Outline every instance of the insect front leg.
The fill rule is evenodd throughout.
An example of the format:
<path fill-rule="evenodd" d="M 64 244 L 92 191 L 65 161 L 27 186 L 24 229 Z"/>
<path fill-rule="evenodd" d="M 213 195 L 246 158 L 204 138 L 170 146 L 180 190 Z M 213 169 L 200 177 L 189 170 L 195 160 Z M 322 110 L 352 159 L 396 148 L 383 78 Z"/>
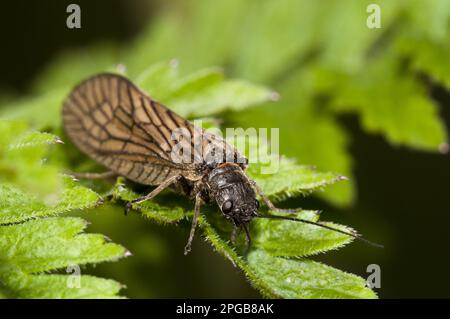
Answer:
<path fill-rule="evenodd" d="M 132 209 L 132 205 L 134 204 L 138 204 L 151 199 L 157 195 L 162 191 L 168 187 L 175 182 L 179 180 L 182 176 L 178 175 L 177 175 L 168 179 L 158 186 L 148 194 L 145 196 L 136 199 L 131 201 L 126 204 L 125 212 L 126 214 Z"/>
<path fill-rule="evenodd" d="M 233 227 L 231 235 L 230 240 L 233 245 L 235 245 L 236 241 L 237 238 L 240 232 L 241 229 L 242 228 L 235 225 L 233 225 Z"/>
<path fill-rule="evenodd" d="M 184 255 L 187 255 L 191 250 L 191 246 L 194 236 L 196 228 L 198 223 L 198 219 L 200 214 L 200 209 L 203 202 L 200 192 L 199 194 L 198 192 L 195 198 L 195 202 L 194 213 L 191 228 L 190 233 L 187 244 L 186 245 L 184 249 Z"/>

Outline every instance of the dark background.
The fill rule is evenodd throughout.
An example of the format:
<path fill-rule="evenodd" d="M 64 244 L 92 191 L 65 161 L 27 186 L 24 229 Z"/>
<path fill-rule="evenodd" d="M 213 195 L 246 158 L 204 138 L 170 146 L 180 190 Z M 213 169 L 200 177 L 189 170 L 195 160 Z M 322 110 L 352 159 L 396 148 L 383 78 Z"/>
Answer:
<path fill-rule="evenodd" d="M 328 253 L 317 258 L 337 267 L 366 277 L 365 266 L 372 263 L 381 264 L 382 288 L 377 291 L 382 298 L 425 297 L 450 297 L 450 259 L 448 245 L 450 241 L 450 157 L 446 155 L 418 152 L 390 145 L 383 138 L 363 133 L 355 117 L 349 116 L 340 119 L 352 137 L 351 154 L 354 160 L 354 172 L 358 185 L 358 198 L 354 207 L 324 217 L 355 227 L 362 231 L 366 237 L 385 244 L 386 248 L 379 250 L 357 242 L 345 249 Z M 76 1 L 83 8 L 82 30 L 70 30 L 65 27 L 66 7 L 70 1 L 55 1 L 11 1 L 3 2 L 0 10 L 1 58 L 0 92 L 16 95 L 29 94 L 29 85 L 35 75 L 62 50 L 75 47 L 83 47 L 101 40 L 116 42 L 126 45 L 155 13 L 159 1 Z M 122 282 L 128 282 L 128 290 L 124 293 L 132 297 L 258 297 L 258 293 L 247 284 L 241 272 L 222 260 L 205 242 L 197 240 L 193 248 L 195 253 L 185 257 L 181 255 L 186 233 L 174 227 L 162 227 L 133 215 L 125 218 L 119 210 L 115 219 L 107 222 L 141 230 L 151 238 L 155 233 L 163 238 L 167 252 L 158 252 L 164 255 L 165 272 L 161 273 L 160 265 L 152 264 L 152 256 L 148 256 L 149 263 L 134 263 L 128 259 L 116 264 L 99 265 L 94 272 L 111 276 L 118 270 L 131 266 L 134 279 L 114 278 Z M 440 106 L 441 116 L 450 128 L 450 93 L 439 87 L 431 87 L 433 95 Z M 99 216 L 84 214 L 83 217 L 94 221 L 89 230 L 108 233 L 108 225 L 95 223 Z M 326 212 L 328 207 L 326 203 L 317 199 L 301 200 L 303 207 L 321 207 Z M 127 235 L 112 238 L 127 247 Z M 147 292 L 146 285 L 152 286 Z"/>

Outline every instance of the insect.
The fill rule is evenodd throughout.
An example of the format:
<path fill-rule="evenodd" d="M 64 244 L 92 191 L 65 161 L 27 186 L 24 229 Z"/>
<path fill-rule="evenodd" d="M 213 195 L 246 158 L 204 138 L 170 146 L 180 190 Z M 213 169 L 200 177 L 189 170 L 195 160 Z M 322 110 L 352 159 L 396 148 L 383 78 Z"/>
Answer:
<path fill-rule="evenodd" d="M 64 128 L 71 141 L 83 152 L 109 170 L 103 173 L 88 173 L 75 175 L 84 178 L 104 178 L 117 175 L 141 184 L 157 186 L 149 194 L 127 203 L 126 210 L 131 209 L 132 205 L 152 199 L 166 188 L 171 187 L 188 196 L 195 202 L 194 214 L 188 240 L 184 251 L 186 255 L 190 251 L 202 204 L 213 202 L 217 204 L 225 218 L 233 223 L 232 243 L 238 230 L 244 229 L 249 247 L 251 240 L 248 224 L 254 218 L 283 219 L 311 224 L 347 235 L 365 241 L 360 235 L 348 232 L 322 224 L 289 216 L 258 214 L 259 204 L 257 193 L 270 210 L 280 212 L 291 213 L 299 209 L 282 209 L 275 207 L 259 186 L 246 175 L 245 171 L 248 165 L 247 159 L 221 138 L 195 126 L 191 123 L 148 96 L 123 76 L 105 73 L 93 76 L 76 86 L 65 100 L 62 112 Z M 173 133 L 178 131 L 183 132 L 175 139 Z"/>

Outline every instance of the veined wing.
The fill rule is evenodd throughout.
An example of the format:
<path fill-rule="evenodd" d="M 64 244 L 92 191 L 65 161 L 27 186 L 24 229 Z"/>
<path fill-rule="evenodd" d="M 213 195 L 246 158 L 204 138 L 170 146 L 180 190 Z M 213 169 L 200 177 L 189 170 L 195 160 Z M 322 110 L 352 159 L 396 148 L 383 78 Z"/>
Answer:
<path fill-rule="evenodd" d="M 201 177 L 200 167 L 219 151 L 225 154 L 232 154 L 231 158 L 236 159 L 242 158 L 234 148 L 220 138 L 205 132 L 149 97 L 127 79 L 121 76 L 112 74 L 100 74 L 83 82 L 74 89 L 67 98 L 64 104 L 63 111 L 64 128 L 75 145 L 81 150 L 92 158 L 120 175 L 142 184 L 157 185 L 169 178 L 176 175 L 182 175 L 189 179 L 197 179 Z M 224 157 L 222 161 L 227 161 Z"/>

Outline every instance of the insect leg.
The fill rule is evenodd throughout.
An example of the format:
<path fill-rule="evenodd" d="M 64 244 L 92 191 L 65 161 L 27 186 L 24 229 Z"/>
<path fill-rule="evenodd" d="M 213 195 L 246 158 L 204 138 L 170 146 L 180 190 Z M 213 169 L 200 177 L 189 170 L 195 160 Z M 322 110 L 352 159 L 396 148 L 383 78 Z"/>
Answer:
<path fill-rule="evenodd" d="M 232 231 L 230 240 L 233 245 L 236 243 L 237 236 L 239 235 L 241 228 L 235 225 L 233 225 L 233 229 Z"/>
<path fill-rule="evenodd" d="M 128 211 L 132 209 L 132 204 L 137 204 L 151 199 L 157 195 L 173 183 L 177 181 L 181 176 L 177 175 L 168 179 L 158 186 L 148 194 L 145 196 L 136 199 L 131 201 L 126 204 L 125 212 L 127 213 Z"/>
<path fill-rule="evenodd" d="M 247 255 L 251 248 L 252 243 L 251 238 L 251 237 L 247 224 L 243 223 L 242 224 L 242 228 L 244 229 L 246 236 L 247 247 L 245 253 L 245 255 Z"/>
<path fill-rule="evenodd" d="M 118 174 L 112 171 L 105 171 L 107 172 L 97 173 L 68 173 L 73 176 L 77 179 L 104 179 L 116 176 Z"/>
<path fill-rule="evenodd" d="M 300 208 L 295 208 L 289 209 L 279 208 L 274 205 L 268 197 L 262 190 L 256 182 L 250 179 L 246 176 L 246 177 L 256 191 L 261 197 L 270 210 L 279 212 L 290 213 L 297 212 L 303 210 Z"/>
<path fill-rule="evenodd" d="M 187 255 L 191 250 L 191 246 L 194 236 L 198 221 L 198 218 L 200 214 L 200 210 L 202 203 L 201 194 L 196 194 L 194 213 L 191 228 L 190 233 L 187 244 L 186 245 L 184 249 L 184 255 Z"/>

